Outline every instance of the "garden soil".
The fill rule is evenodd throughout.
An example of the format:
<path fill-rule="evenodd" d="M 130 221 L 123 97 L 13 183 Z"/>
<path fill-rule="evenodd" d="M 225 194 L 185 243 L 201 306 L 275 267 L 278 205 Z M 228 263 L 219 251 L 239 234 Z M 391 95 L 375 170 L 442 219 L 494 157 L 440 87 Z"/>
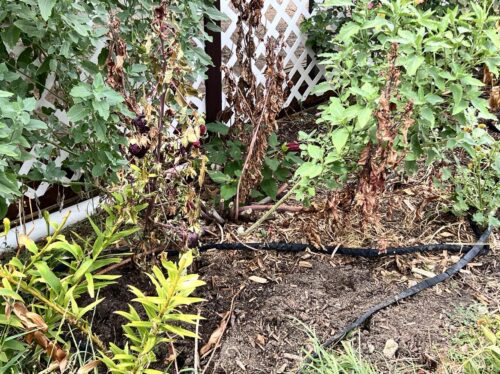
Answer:
<path fill-rule="evenodd" d="M 189 313 L 199 313 L 205 318 L 199 325 L 199 341 L 185 340 L 155 348 L 160 361 L 158 368 L 164 369 L 170 365 L 169 373 L 177 372 L 171 359 L 176 356 L 178 369 L 193 367 L 196 348 L 199 352 L 209 341 L 212 334 L 222 332 L 219 345 L 199 358 L 202 373 L 295 373 L 306 351 L 312 348 L 305 326 L 313 330 L 321 342 L 326 340 L 372 306 L 425 278 L 441 272 L 459 259 L 458 255 L 445 252 L 422 255 L 395 256 L 369 260 L 344 256 L 332 256 L 306 252 L 293 254 L 271 251 L 258 251 L 250 248 L 246 251 L 210 251 L 200 254 L 193 269 L 207 284 L 196 293 L 207 301 L 190 308 Z M 271 242 L 308 243 L 318 247 L 329 245 L 371 247 L 404 246 L 435 243 L 473 244 L 476 239 L 468 221 L 446 213 L 447 195 L 433 186 L 432 177 L 440 171 L 422 166 L 420 172 L 410 178 L 403 179 L 396 175 L 389 182 L 390 189 L 380 198 L 380 214 L 369 222 L 354 211 L 332 211 L 328 203 L 332 197 L 320 190 L 310 209 L 300 213 L 276 213 L 250 236 L 242 238 L 237 234 L 250 226 L 263 212 L 253 212 L 241 216 L 239 222 L 227 221 L 223 226 L 206 220 L 204 242 Z M 481 304 L 492 311 L 498 311 L 500 306 L 500 237 L 497 231 L 490 239 L 491 252 L 477 258 L 455 277 L 378 313 L 362 328 L 353 332 L 347 339 L 368 360 L 375 364 L 380 373 L 443 373 L 441 366 L 452 338 L 460 326 L 458 316 L 473 305 Z M 131 284 L 153 295 L 154 289 L 139 265 L 130 264 L 114 272 L 122 275 L 117 284 L 104 289 L 99 296 L 107 298 L 96 309 L 93 320 L 93 330 L 104 340 L 122 346 L 125 342 L 121 327 L 125 320 L 111 311 L 125 309 L 133 297 L 126 285 Z M 298 131 L 314 124 L 314 113 L 304 112 L 293 117 L 284 119 L 278 135 L 281 141 L 296 141 Z M 389 339 L 396 341 L 397 347 L 395 354 L 387 357 L 382 353 Z M 151 257 L 142 268 L 146 270 L 155 259 Z"/>
<path fill-rule="evenodd" d="M 431 269 L 436 263 L 443 268 L 455 261 L 455 257 L 445 253 L 431 256 L 414 255 L 372 260 L 307 253 L 291 254 L 250 250 L 246 252 L 238 251 L 210 251 L 201 255 L 197 262 L 198 272 L 207 284 L 197 295 L 206 299 L 193 313 L 199 312 L 205 319 L 200 323 L 198 349 L 205 345 L 212 334 L 220 325 L 224 315 L 232 310 L 219 346 L 213 355 L 207 373 L 294 373 L 305 351 L 311 348 L 302 323 L 313 329 L 320 340 L 325 340 L 374 304 L 402 290 L 423 277 L 410 269 Z M 482 303 L 493 310 L 499 308 L 500 264 L 500 252 L 496 247 L 488 255 L 480 257 L 457 277 L 387 309 L 374 316 L 368 324 L 350 336 L 353 345 L 374 362 L 381 373 L 406 372 L 430 373 L 439 372 L 438 364 L 446 352 L 451 337 L 459 326 L 454 322 L 454 315 L 473 304 Z M 123 276 L 116 285 L 107 288 L 100 294 L 107 299 L 97 307 L 93 322 L 94 331 L 106 341 L 112 341 L 121 346 L 125 343 L 120 326 L 126 321 L 110 312 L 125 308 L 126 302 L 132 298 L 126 284 L 132 284 L 151 293 L 152 288 L 147 277 L 134 265 L 119 270 Z M 179 366 L 193 366 L 194 341 L 175 343 Z M 394 358 L 388 359 L 381 353 L 388 339 L 394 339 L 399 346 Z M 168 357 L 172 357 L 172 347 L 159 347 L 158 355 L 163 358 L 163 369 L 168 363 Z M 202 367 L 209 362 L 211 352 L 201 360 Z"/>

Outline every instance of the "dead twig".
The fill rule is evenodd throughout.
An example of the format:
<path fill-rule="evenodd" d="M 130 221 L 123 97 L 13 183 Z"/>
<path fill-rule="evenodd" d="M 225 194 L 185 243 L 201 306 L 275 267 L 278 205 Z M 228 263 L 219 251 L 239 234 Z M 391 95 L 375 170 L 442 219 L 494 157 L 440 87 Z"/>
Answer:
<path fill-rule="evenodd" d="M 103 269 L 96 273 L 98 275 L 102 275 L 108 273 L 112 271 L 120 268 L 130 263 L 135 259 L 139 259 L 147 256 L 161 252 L 165 250 L 164 248 L 156 248 L 156 249 L 141 253 L 137 255 L 132 255 L 131 257 L 127 258 L 116 264 L 111 265 Z"/>
<path fill-rule="evenodd" d="M 234 312 L 234 308 L 235 300 L 245 287 L 244 285 L 241 285 L 239 290 L 232 297 L 229 311 L 225 313 L 219 326 L 212 334 L 210 338 L 215 337 L 215 338 L 210 347 L 206 352 L 202 353 L 202 358 L 206 357 L 210 352 L 210 357 L 202 372 L 204 374 L 208 369 L 216 351 L 219 346 L 223 336 L 226 330 L 231 317 Z M 207 345 L 201 348 L 203 352 L 203 350 Z"/>
<path fill-rule="evenodd" d="M 266 220 L 286 201 L 290 198 L 295 190 L 300 184 L 302 180 L 300 179 L 278 202 L 257 221 L 249 228 L 243 233 L 243 237 L 249 234 L 259 227 L 262 223 Z"/>
<path fill-rule="evenodd" d="M 307 211 L 309 212 L 313 210 L 302 206 L 297 206 L 281 205 L 274 210 L 276 211 L 287 212 L 291 212 L 293 213 Z M 260 205 L 254 204 L 256 205 L 251 205 L 239 208 L 239 214 L 249 211 L 259 211 L 272 209 L 273 205 Z"/>

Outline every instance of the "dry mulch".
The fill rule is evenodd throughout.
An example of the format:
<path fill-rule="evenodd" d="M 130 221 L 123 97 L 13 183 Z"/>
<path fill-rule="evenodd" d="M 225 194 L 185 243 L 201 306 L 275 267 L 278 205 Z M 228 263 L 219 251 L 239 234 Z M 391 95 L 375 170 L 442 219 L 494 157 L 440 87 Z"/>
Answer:
<path fill-rule="evenodd" d="M 352 259 L 305 253 L 301 254 L 286 254 L 271 252 L 233 252 L 227 253 L 213 252 L 202 255 L 200 272 L 209 285 L 202 295 L 208 299 L 201 311 L 207 319 L 201 327 L 203 343 L 221 320 L 220 316 L 230 309 L 230 302 L 234 294 L 244 285 L 235 302 L 234 312 L 214 362 L 216 373 L 277 373 L 292 372 L 296 369 L 307 343 L 307 337 L 297 319 L 314 328 L 320 340 L 325 340 L 374 304 L 402 290 L 422 278 L 408 268 L 432 269 L 439 271 L 456 260 L 455 256 L 442 255 L 424 256 L 420 255 L 372 260 Z M 435 372 L 441 350 L 446 349 L 449 339 L 447 332 L 455 329 L 450 318 L 459 308 L 477 302 L 485 303 L 492 309 L 499 309 L 499 250 L 496 249 L 462 272 L 459 277 L 424 292 L 414 298 L 391 307 L 375 316 L 365 328 L 353 335 L 353 343 L 377 365 L 381 372 L 393 372 L 395 366 L 410 363 L 421 368 L 422 372 Z M 395 360 L 385 360 L 382 352 L 387 339 L 394 339 L 400 345 Z M 268 281 L 263 284 L 251 281 L 253 275 Z"/>
<path fill-rule="evenodd" d="M 198 294 L 207 300 L 198 308 L 206 319 L 201 323 L 199 347 L 203 346 L 220 324 L 224 315 L 233 308 L 219 347 L 214 353 L 206 373 L 294 373 L 308 345 L 307 336 L 298 320 L 314 329 L 320 340 L 325 340 L 373 305 L 424 278 L 421 271 L 437 274 L 459 259 L 452 253 L 417 254 L 372 260 L 308 253 L 292 254 L 269 251 L 210 251 L 199 256 L 196 270 L 208 284 Z M 500 237 L 496 234 L 491 238 L 492 250 L 487 256 L 480 257 L 457 277 L 375 315 L 370 323 L 351 337 L 354 345 L 383 372 L 413 372 L 412 366 L 419 368 L 421 374 L 439 372 L 440 358 L 447 349 L 450 334 L 456 330 L 451 318 L 458 308 L 479 302 L 494 310 L 499 308 Z M 452 243 L 472 243 L 476 240 L 468 222 L 440 212 L 442 200 L 431 197 L 432 188 L 423 187 L 417 179 L 387 193 L 380 201 L 384 211 L 380 224 L 363 226 L 359 216 L 346 214 L 342 225 L 334 224 L 318 202 L 316 211 L 302 214 L 281 213 L 274 216 L 251 237 L 243 239 L 247 242 L 262 241 L 281 241 L 310 243 L 316 245 L 377 246 L 382 242 L 386 245 L 408 245 L 445 242 Z M 111 314 L 111 310 L 124 309 L 131 296 L 125 285 L 133 284 L 147 291 L 152 289 L 148 279 L 139 269 L 130 264 L 119 272 L 124 275 L 117 284 L 104 289 L 101 295 L 108 298 L 97 308 L 93 323 L 94 329 L 103 339 L 121 345 L 125 342 L 121 332 L 122 318 Z M 207 242 L 244 240 L 236 235 L 239 226 L 249 227 L 250 222 L 228 223 L 222 228 L 223 238 L 217 225 L 208 226 L 214 236 L 205 238 Z M 176 343 L 179 366 L 193 366 L 194 344 L 191 340 Z M 395 358 L 389 361 L 381 354 L 387 339 L 393 339 L 400 345 Z M 159 356 L 166 358 L 171 354 L 167 347 L 159 347 Z M 209 361 L 210 353 L 200 361 L 203 368 Z"/>
<path fill-rule="evenodd" d="M 210 251 L 200 256 L 195 269 L 208 284 L 197 293 L 207 301 L 197 307 L 206 319 L 200 325 L 199 348 L 208 342 L 212 333 L 217 330 L 225 316 L 228 322 L 218 348 L 201 359 L 201 366 L 206 368 L 205 373 L 294 373 L 308 346 L 307 335 L 298 320 L 314 329 L 320 340 L 325 340 L 373 305 L 431 275 L 439 273 L 458 260 L 458 255 L 444 252 L 426 255 L 416 254 L 371 260 L 307 253 L 294 254 L 269 251 L 249 251 Z M 437 170 L 423 167 L 418 175 L 402 180 L 395 174 L 389 191 L 380 198 L 380 217 L 368 225 L 356 211 L 339 211 L 335 221 L 328 207 L 329 195 L 320 191 L 311 211 L 297 214 L 277 213 L 249 237 L 241 238 L 236 234 L 247 228 L 262 212 L 255 212 L 242 216 L 240 222 L 228 222 L 223 226 L 208 222 L 206 242 L 280 242 L 369 247 L 400 246 L 435 243 L 473 244 L 476 238 L 467 220 L 445 213 L 448 197 L 430 183 Z M 450 337 L 458 328 L 453 317 L 457 310 L 481 302 L 491 310 L 498 311 L 500 307 L 500 237 L 497 231 L 490 239 L 492 249 L 488 255 L 479 257 L 456 277 L 376 314 L 367 325 L 350 336 L 353 345 L 383 373 L 441 373 L 440 363 L 449 345 Z M 124 275 L 117 284 L 106 288 L 101 295 L 108 298 L 97 309 L 93 323 L 94 329 L 103 339 L 121 345 L 125 342 L 121 332 L 123 318 L 110 314 L 111 310 L 124 309 L 131 296 L 125 285 L 133 284 L 146 291 L 152 290 L 149 280 L 139 269 L 130 264 L 119 272 Z M 294 141 L 298 131 L 314 122 L 314 113 L 304 112 L 281 127 L 279 136 L 282 141 Z M 180 341 L 175 344 L 179 366 L 193 367 L 194 341 Z M 387 339 L 394 339 L 399 346 L 394 358 L 388 359 L 381 354 Z M 167 347 L 158 347 L 158 354 L 163 360 L 172 353 Z"/>

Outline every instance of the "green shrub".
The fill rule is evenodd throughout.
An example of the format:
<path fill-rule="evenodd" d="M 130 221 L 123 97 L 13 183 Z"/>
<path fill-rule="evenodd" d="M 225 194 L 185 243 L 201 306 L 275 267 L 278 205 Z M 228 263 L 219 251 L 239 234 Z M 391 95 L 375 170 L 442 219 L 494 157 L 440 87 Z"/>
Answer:
<path fill-rule="evenodd" d="M 97 0 L 86 2 L 63 1 L 1 0 L 0 8 L 0 136 L 0 216 L 4 216 L 6 206 L 19 196 L 24 181 L 37 181 L 62 182 L 67 175 L 65 170 L 72 172 L 83 171 L 87 176 L 111 178 L 125 164 L 119 147 L 127 143 L 120 128 L 121 122 L 118 114 L 126 115 L 130 113 L 123 104 L 123 97 L 104 83 L 105 70 L 102 59 L 93 60 L 92 56 L 98 54 L 105 42 L 108 29 L 107 2 Z M 33 157 L 35 161 L 34 166 L 25 177 L 18 174 L 22 162 Z M 60 151 L 64 151 L 70 155 L 59 167 L 54 160 Z M 36 106 L 39 99 L 42 105 Z M 67 112 L 67 119 L 62 113 Z"/>
<path fill-rule="evenodd" d="M 206 150 L 209 163 L 215 165 L 222 170 L 211 170 L 207 171 L 210 178 L 216 183 L 221 184 L 220 198 L 227 202 L 231 201 L 236 194 L 238 179 L 241 174 L 244 162 L 244 155 L 245 147 L 239 140 L 226 140 L 223 134 L 215 130 L 224 131 L 228 129 L 225 125 L 208 124 L 208 131 L 217 134 L 221 135 L 221 137 L 213 136 L 210 141 L 206 146 Z M 276 134 L 273 133 L 269 138 L 268 143 L 267 156 L 264 160 L 264 164 L 262 172 L 262 181 L 259 187 L 251 192 L 251 197 L 256 198 L 264 196 L 268 196 L 275 200 L 279 186 L 278 183 L 284 183 L 289 180 L 293 173 L 293 168 L 300 164 L 302 161 L 297 155 L 295 151 L 288 149 L 286 144 L 280 146 Z"/>
<path fill-rule="evenodd" d="M 366 0 L 353 2 L 331 0 L 328 5 L 349 5 L 351 15 L 332 40 L 332 51 L 320 55 L 327 71 L 326 81 L 316 86 L 316 92 L 332 91 L 336 96 L 322 107 L 319 122 L 328 126 L 328 135 L 302 134 L 303 155 L 309 158 L 297 171 L 297 175 L 305 178 L 299 198 L 307 198 L 313 192 L 316 184 L 325 184 L 331 188 L 342 188 L 350 176 L 360 171 L 360 156 L 369 144 L 379 144 L 375 114 L 380 105 L 381 93 L 386 84 L 385 73 L 389 69 L 387 57 L 394 43 L 398 45 L 396 66 L 399 70 L 399 93 L 391 98 L 390 103 L 394 125 L 405 111 L 406 104 L 412 106 L 412 119 L 416 122 L 409 129 L 407 135 L 401 132 L 394 138 L 394 147 L 404 159 L 405 172 L 414 172 L 420 159 L 425 159 L 427 164 L 445 160 L 449 142 L 460 136 L 468 121 L 466 114 L 468 108 L 474 108 L 480 121 L 496 119 L 489 111 L 487 102 L 482 96 L 484 86 L 480 79 L 483 66 L 487 66 L 494 75 L 498 76 L 500 63 L 499 51 L 500 41 L 495 24 L 498 19 L 493 13 L 493 0 L 469 1 L 467 7 L 456 6 L 439 10 L 442 14 L 423 9 L 411 0 L 380 1 L 376 4 Z"/>

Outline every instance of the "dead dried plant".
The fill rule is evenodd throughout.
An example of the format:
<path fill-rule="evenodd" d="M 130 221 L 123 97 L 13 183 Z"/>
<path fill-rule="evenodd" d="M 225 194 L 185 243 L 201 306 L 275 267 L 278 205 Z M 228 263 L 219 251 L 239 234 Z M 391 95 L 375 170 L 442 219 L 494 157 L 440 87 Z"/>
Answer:
<path fill-rule="evenodd" d="M 24 303 L 20 302 L 14 302 L 12 306 L 8 306 L 6 315 L 9 317 L 11 309 L 19 320 L 26 333 L 24 337 L 25 341 L 29 344 L 35 344 L 41 347 L 50 358 L 54 361 L 51 366 L 54 369 L 59 368 L 63 372 L 67 365 L 68 353 L 58 345 L 56 341 L 51 341 L 46 335 L 48 328 L 47 324 L 41 316 L 28 310 Z"/>
<path fill-rule="evenodd" d="M 282 52 L 284 45 L 283 35 L 278 40 L 271 38 L 267 39 L 264 71 L 265 81 L 263 85 L 258 84 L 255 72 L 256 51 L 258 43 L 264 43 L 263 39 L 258 36 L 264 2 L 260 0 L 233 0 L 232 4 L 237 10 L 239 14 L 235 33 L 238 37 L 236 43 L 237 68 L 239 73 L 224 66 L 223 70 L 227 89 L 227 99 L 230 106 L 234 110 L 233 117 L 234 121 L 231 131 L 232 136 L 240 140 L 246 146 L 246 156 L 238 183 L 235 204 L 235 217 L 238 217 L 239 203 L 245 201 L 250 193 L 262 180 L 261 172 L 267 149 L 269 136 L 277 127 L 276 119 L 282 108 L 286 94 L 287 78 L 284 68 L 284 57 Z"/>
<path fill-rule="evenodd" d="M 496 112 L 500 111 L 500 79 L 499 79 L 493 75 L 486 65 L 484 65 L 483 72 L 483 82 L 486 86 L 485 89 L 486 93 L 489 97 L 489 106 L 491 111 Z"/>
<path fill-rule="evenodd" d="M 386 84 L 379 99 L 379 105 L 375 115 L 377 120 L 376 143 L 369 142 L 362 152 L 358 163 L 362 168 L 359 177 L 356 195 L 356 206 L 360 207 L 366 221 L 378 222 L 378 200 L 385 189 L 388 174 L 398 166 L 406 154 L 395 147 L 396 136 L 401 135 L 403 144 L 407 144 L 407 132 L 414 123 L 413 114 L 413 102 L 408 100 L 402 111 L 398 111 L 396 101 L 399 97 L 398 92 L 400 81 L 400 72 L 395 63 L 398 53 L 398 45 L 394 42 L 388 55 L 389 67 L 385 75 Z"/>

